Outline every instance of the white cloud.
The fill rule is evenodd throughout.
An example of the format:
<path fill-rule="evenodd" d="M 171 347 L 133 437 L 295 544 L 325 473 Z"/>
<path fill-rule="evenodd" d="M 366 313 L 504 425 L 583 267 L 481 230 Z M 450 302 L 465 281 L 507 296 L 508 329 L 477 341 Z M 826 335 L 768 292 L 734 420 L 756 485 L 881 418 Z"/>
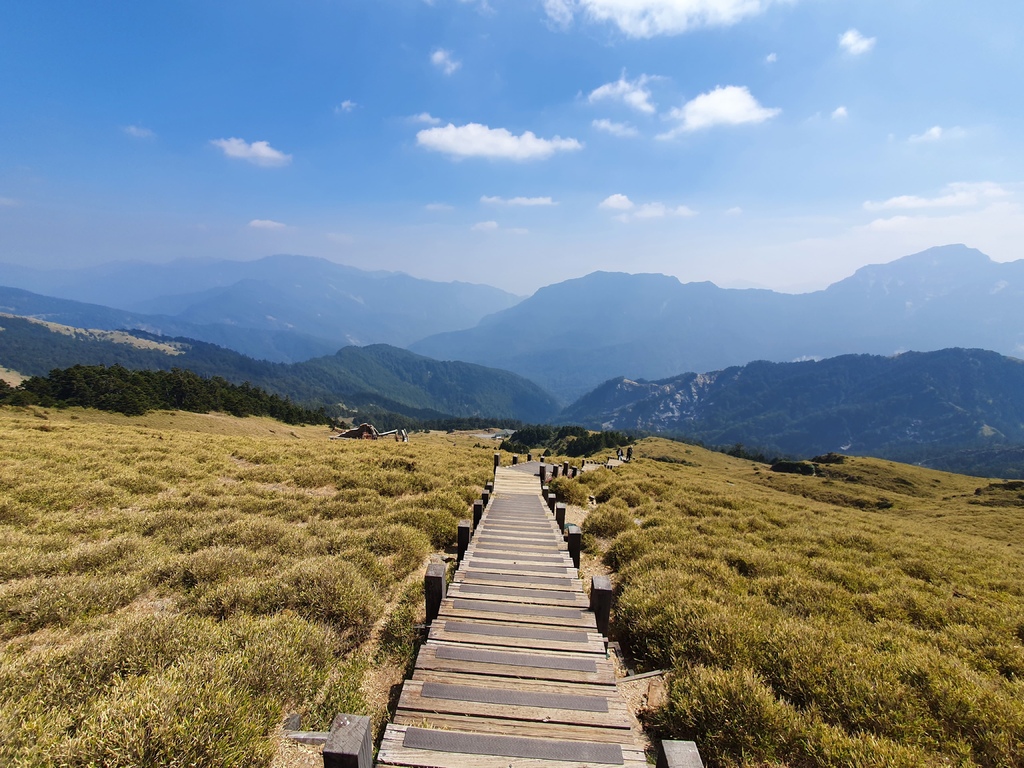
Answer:
<path fill-rule="evenodd" d="M 502 128 L 492 129 L 485 125 L 474 123 L 458 126 L 450 124 L 422 130 L 417 133 L 417 143 L 427 149 L 444 153 L 455 158 L 478 157 L 523 161 L 545 159 L 560 151 L 574 151 L 582 149 L 582 144 L 575 139 L 556 136 L 551 139 L 539 138 L 529 130 L 517 136 Z"/>
<path fill-rule="evenodd" d="M 603 100 L 611 100 L 620 101 L 634 109 L 647 114 L 652 114 L 657 110 L 651 102 L 651 92 L 646 86 L 648 82 L 657 78 L 646 75 L 642 75 L 634 81 L 628 81 L 623 73 L 618 81 L 604 84 L 590 93 L 588 100 L 591 104 Z"/>
<path fill-rule="evenodd" d="M 602 201 L 598 207 L 603 209 L 625 211 L 633 208 L 634 204 L 626 195 L 617 193 L 609 196 Z"/>
<path fill-rule="evenodd" d="M 500 227 L 496 221 L 491 220 L 489 221 L 482 221 L 471 226 L 471 231 L 483 232 L 488 231 L 495 231 Z"/>
<path fill-rule="evenodd" d="M 414 123 L 430 125 L 439 125 L 442 121 L 438 118 L 431 115 L 427 112 L 423 112 L 412 116 L 408 119 Z"/>
<path fill-rule="evenodd" d="M 425 210 L 432 212 L 448 212 L 454 210 L 454 206 L 444 203 L 430 203 L 424 206 Z"/>
<path fill-rule="evenodd" d="M 673 108 L 668 116 L 681 122 L 681 126 L 657 137 L 661 139 L 673 138 L 681 133 L 695 131 L 721 125 L 736 125 L 763 122 L 779 114 L 781 110 L 777 108 L 766 108 L 759 104 L 746 87 L 731 86 L 719 87 L 710 92 L 702 94 L 678 108 Z"/>
<path fill-rule="evenodd" d="M 707 26 L 728 26 L 762 12 L 776 0 L 574 0 L 545 0 L 545 8 L 549 18 L 566 26 L 577 12 L 593 21 L 614 23 L 627 36 L 641 38 L 679 34 L 695 28 Z"/>
<path fill-rule="evenodd" d="M 869 211 L 959 207 L 974 207 L 1000 198 L 1004 198 L 1012 194 L 1005 187 L 993 182 L 959 182 L 948 184 L 940 195 L 930 198 L 913 195 L 904 195 L 891 198 L 882 202 L 867 201 L 863 205 L 864 209 Z"/>
<path fill-rule="evenodd" d="M 964 137 L 966 133 L 962 128 L 956 127 L 945 129 L 937 125 L 932 127 L 920 134 L 912 135 L 907 139 L 911 143 L 920 143 L 937 142 L 946 139 L 955 139 Z"/>
<path fill-rule="evenodd" d="M 351 100 L 346 99 L 339 105 L 335 109 L 336 114 L 347 113 L 353 111 L 358 105 L 357 103 Z"/>
<path fill-rule="evenodd" d="M 287 228 L 286 224 L 277 221 L 266 219 L 254 219 L 249 222 L 248 226 L 255 229 L 270 230 L 279 230 Z"/>
<path fill-rule="evenodd" d="M 0 208 L 5 207 L 16 207 L 21 204 L 19 201 L 13 198 L 5 197 L 0 197 Z"/>
<path fill-rule="evenodd" d="M 777 54 L 773 52 L 767 55 L 765 59 L 765 63 L 777 63 Z"/>
<path fill-rule="evenodd" d="M 136 139 L 151 139 L 155 137 L 155 133 L 150 129 L 136 125 L 129 125 L 122 127 L 122 131 L 127 135 Z"/>
<path fill-rule="evenodd" d="M 736 206 L 730 208 L 725 211 L 725 214 L 731 216 L 737 216 L 743 214 L 743 210 L 740 206 Z"/>
<path fill-rule="evenodd" d="M 273 148 L 265 141 L 257 141 L 250 144 L 239 138 L 211 140 L 211 144 L 221 149 L 228 158 L 239 159 L 264 167 L 278 167 L 287 165 L 292 161 L 292 156 L 281 152 Z"/>
<path fill-rule="evenodd" d="M 617 137 L 624 138 L 636 137 L 640 134 L 636 128 L 628 124 L 614 122 L 610 120 L 602 118 L 603 119 L 596 119 L 592 121 L 592 126 L 597 129 Z"/>
<path fill-rule="evenodd" d="M 442 48 L 439 48 L 432 52 L 430 59 L 432 64 L 439 69 L 446 75 L 451 75 L 461 67 L 461 62 L 456 60 L 452 56 L 452 52 Z"/>
<path fill-rule="evenodd" d="M 871 50 L 875 46 L 876 38 L 866 38 L 857 30 L 852 28 L 843 33 L 839 38 L 839 46 L 851 55 L 861 55 Z"/>
<path fill-rule="evenodd" d="M 836 121 L 840 121 L 845 120 L 848 116 L 848 109 L 844 106 L 838 106 L 831 114 L 831 119 Z"/>
<path fill-rule="evenodd" d="M 532 207 L 535 206 L 554 206 L 558 204 L 550 197 L 515 197 L 507 199 L 495 196 L 481 196 L 480 201 L 485 204 L 516 206 Z"/>
<path fill-rule="evenodd" d="M 670 217 L 691 217 L 696 215 L 695 211 L 684 205 L 670 207 L 660 202 L 653 202 L 637 205 L 627 196 L 623 194 L 613 194 L 603 200 L 598 206 L 601 209 L 621 212 L 615 218 L 624 222 L 639 219 L 652 219 Z"/>

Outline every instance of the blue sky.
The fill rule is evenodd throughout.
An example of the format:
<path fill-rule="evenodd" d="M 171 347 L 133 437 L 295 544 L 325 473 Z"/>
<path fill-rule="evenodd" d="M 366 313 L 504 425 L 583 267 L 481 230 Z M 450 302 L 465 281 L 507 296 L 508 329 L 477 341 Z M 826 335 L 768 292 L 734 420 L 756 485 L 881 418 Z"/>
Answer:
<path fill-rule="evenodd" d="M 1008 0 L 973 3 L 948 0 L 370 0 L 170 0 L 164 3 L 0 0 L 0 262 L 55 267 L 129 259 L 162 261 L 183 257 L 256 258 L 278 252 L 319 256 L 362 268 L 397 270 L 432 279 L 486 282 L 520 293 L 599 269 L 664 273 L 723 285 L 805 290 L 822 287 L 861 267 L 948 242 L 965 242 L 1002 261 L 1018 259 L 1024 239 L 1022 144 L 1024 133 L 1024 4 Z"/>

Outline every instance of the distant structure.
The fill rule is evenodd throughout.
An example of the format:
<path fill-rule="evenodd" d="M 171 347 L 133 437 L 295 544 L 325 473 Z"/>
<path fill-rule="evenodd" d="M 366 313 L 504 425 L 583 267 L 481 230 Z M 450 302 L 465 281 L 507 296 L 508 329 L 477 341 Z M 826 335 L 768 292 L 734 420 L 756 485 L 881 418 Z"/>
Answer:
<path fill-rule="evenodd" d="M 364 423 L 358 426 L 331 436 L 329 439 L 334 440 L 376 440 L 392 436 L 399 442 L 408 442 L 408 434 L 405 429 L 399 430 L 397 429 L 384 432 L 379 432 L 372 424 Z"/>

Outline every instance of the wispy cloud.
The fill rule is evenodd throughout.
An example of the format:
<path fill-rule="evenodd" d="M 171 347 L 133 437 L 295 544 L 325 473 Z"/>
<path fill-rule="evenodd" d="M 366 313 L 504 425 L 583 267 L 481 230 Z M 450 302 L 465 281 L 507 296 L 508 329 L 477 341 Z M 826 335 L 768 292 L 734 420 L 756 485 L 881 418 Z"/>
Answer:
<path fill-rule="evenodd" d="M 279 167 L 287 165 L 291 162 L 292 156 L 276 150 L 266 141 L 256 141 L 251 144 L 240 138 L 210 140 L 211 144 L 221 149 L 226 157 L 243 160 L 264 167 Z"/>
<path fill-rule="evenodd" d="M 924 197 L 913 195 L 902 195 L 880 202 L 867 201 L 862 206 L 869 211 L 961 207 L 972 207 L 1006 197 L 1012 193 L 1003 186 L 993 182 L 959 182 L 946 185 L 941 194 L 931 197 Z"/>
<path fill-rule="evenodd" d="M 351 100 L 346 99 L 335 108 L 335 113 L 339 114 L 351 112 L 358 107 L 357 103 Z"/>
<path fill-rule="evenodd" d="M 576 151 L 582 149 L 582 144 L 575 139 L 556 136 L 550 139 L 538 138 L 531 130 L 517 136 L 503 128 L 493 129 L 475 122 L 460 126 L 450 124 L 422 130 L 417 133 L 417 143 L 426 149 L 441 152 L 454 158 L 476 157 L 522 161 L 545 159 L 560 151 Z"/>
<path fill-rule="evenodd" d="M 942 127 L 937 125 L 932 127 L 920 134 L 912 135 L 907 139 L 911 143 L 920 143 L 937 142 L 946 139 L 951 139 L 962 138 L 966 133 L 961 127 L 954 127 L 946 130 Z"/>
<path fill-rule="evenodd" d="M 416 115 L 410 116 L 409 120 L 413 123 L 431 125 L 438 125 L 442 122 L 440 118 L 435 117 L 426 112 L 422 112 Z"/>
<path fill-rule="evenodd" d="M 647 75 L 643 75 L 632 81 L 626 79 L 624 72 L 618 81 L 607 83 L 597 88 L 590 93 L 588 99 L 590 103 L 608 100 L 619 101 L 636 110 L 648 114 L 652 114 L 657 110 L 651 100 L 652 95 L 646 84 L 657 78 Z"/>
<path fill-rule="evenodd" d="M 528 234 L 528 230 L 523 228 L 514 228 L 502 227 L 495 221 L 489 220 L 479 222 L 471 226 L 470 230 L 476 232 L 501 232 L 510 234 L 523 235 Z"/>
<path fill-rule="evenodd" d="M 612 22 L 628 37 L 647 38 L 662 35 L 675 35 L 697 28 L 709 26 L 729 26 L 747 18 L 761 13 L 776 0 L 574 0 L 545 0 L 545 9 L 550 19 L 564 26 L 569 24 L 577 13 L 595 22 Z"/>
<path fill-rule="evenodd" d="M 430 59 L 431 63 L 446 75 L 450 76 L 461 67 L 461 62 L 454 59 L 451 51 L 441 48 L 432 52 Z"/>
<path fill-rule="evenodd" d="M 638 136 L 639 132 L 636 128 L 628 124 L 615 122 L 604 118 L 592 120 L 592 126 L 598 130 L 620 138 L 629 138 Z"/>
<path fill-rule="evenodd" d="M 770 52 L 765 58 L 765 62 L 770 64 L 777 62 L 777 54 L 774 52 Z"/>
<path fill-rule="evenodd" d="M 847 119 L 848 115 L 848 109 L 844 106 L 838 106 L 831 114 L 831 119 L 835 121 L 841 121 Z"/>
<path fill-rule="evenodd" d="M 873 37 L 869 38 L 864 37 L 857 29 L 851 28 L 839 36 L 839 45 L 843 50 L 852 55 L 861 55 L 871 50 L 874 46 L 877 39 Z"/>
<path fill-rule="evenodd" d="M 287 228 L 287 225 L 281 222 L 267 219 L 254 219 L 247 224 L 251 228 L 263 230 L 279 230 Z"/>
<path fill-rule="evenodd" d="M 607 197 L 598 205 L 600 209 L 617 212 L 616 219 L 625 222 L 633 220 L 655 219 L 669 217 L 691 217 L 696 215 L 695 211 L 685 205 L 669 206 L 661 202 L 635 203 L 626 195 L 618 193 Z"/>
<path fill-rule="evenodd" d="M 132 138 L 139 139 L 150 139 L 155 138 L 155 132 L 148 128 L 136 125 L 122 126 L 123 133 Z"/>
<path fill-rule="evenodd" d="M 680 122 L 678 127 L 666 133 L 658 135 L 658 139 L 671 139 L 683 133 L 701 130 L 719 126 L 729 126 L 761 123 L 781 113 L 780 109 L 763 107 L 751 94 L 748 88 L 735 86 L 719 87 L 710 92 L 702 94 L 682 106 L 671 110 L 668 116 Z"/>
<path fill-rule="evenodd" d="M 481 203 L 493 205 L 518 206 L 526 207 L 545 206 L 554 206 L 558 204 L 550 197 L 523 197 L 519 196 L 511 198 L 504 198 L 496 196 L 482 196 L 480 199 Z"/>

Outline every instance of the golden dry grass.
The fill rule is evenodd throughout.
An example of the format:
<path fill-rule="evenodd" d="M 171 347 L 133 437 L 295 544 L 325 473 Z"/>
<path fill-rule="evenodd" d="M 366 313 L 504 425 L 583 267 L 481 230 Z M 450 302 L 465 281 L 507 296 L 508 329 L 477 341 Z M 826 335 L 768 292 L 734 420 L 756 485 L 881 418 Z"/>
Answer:
<path fill-rule="evenodd" d="M 410 444 L 329 441 L 323 427 L 293 427 L 265 419 L 160 412 L 136 418 L 82 410 L 2 409 L 0 422 L 0 765 L 191 765 L 214 766 L 268 765 L 276 749 L 270 735 L 287 711 L 300 712 L 304 728 L 326 728 L 336 712 L 365 712 L 382 721 L 387 698 L 367 689 L 366 681 L 391 679 L 408 665 L 422 598 L 418 571 L 428 553 L 453 541 L 457 522 L 490 474 L 490 451 L 443 435 L 416 435 Z"/>
<path fill-rule="evenodd" d="M 602 502 L 585 523 L 588 544 L 616 570 L 619 594 L 614 624 L 622 639 L 644 665 L 674 669 L 667 704 L 649 715 L 649 723 L 662 736 L 696 740 L 709 766 L 818 766 L 1021 765 L 1024 756 L 1024 492 L 1000 481 L 986 481 L 869 459 L 822 466 L 824 477 L 772 474 L 766 466 L 652 438 L 641 443 L 634 464 L 585 475 L 579 483 Z"/>

